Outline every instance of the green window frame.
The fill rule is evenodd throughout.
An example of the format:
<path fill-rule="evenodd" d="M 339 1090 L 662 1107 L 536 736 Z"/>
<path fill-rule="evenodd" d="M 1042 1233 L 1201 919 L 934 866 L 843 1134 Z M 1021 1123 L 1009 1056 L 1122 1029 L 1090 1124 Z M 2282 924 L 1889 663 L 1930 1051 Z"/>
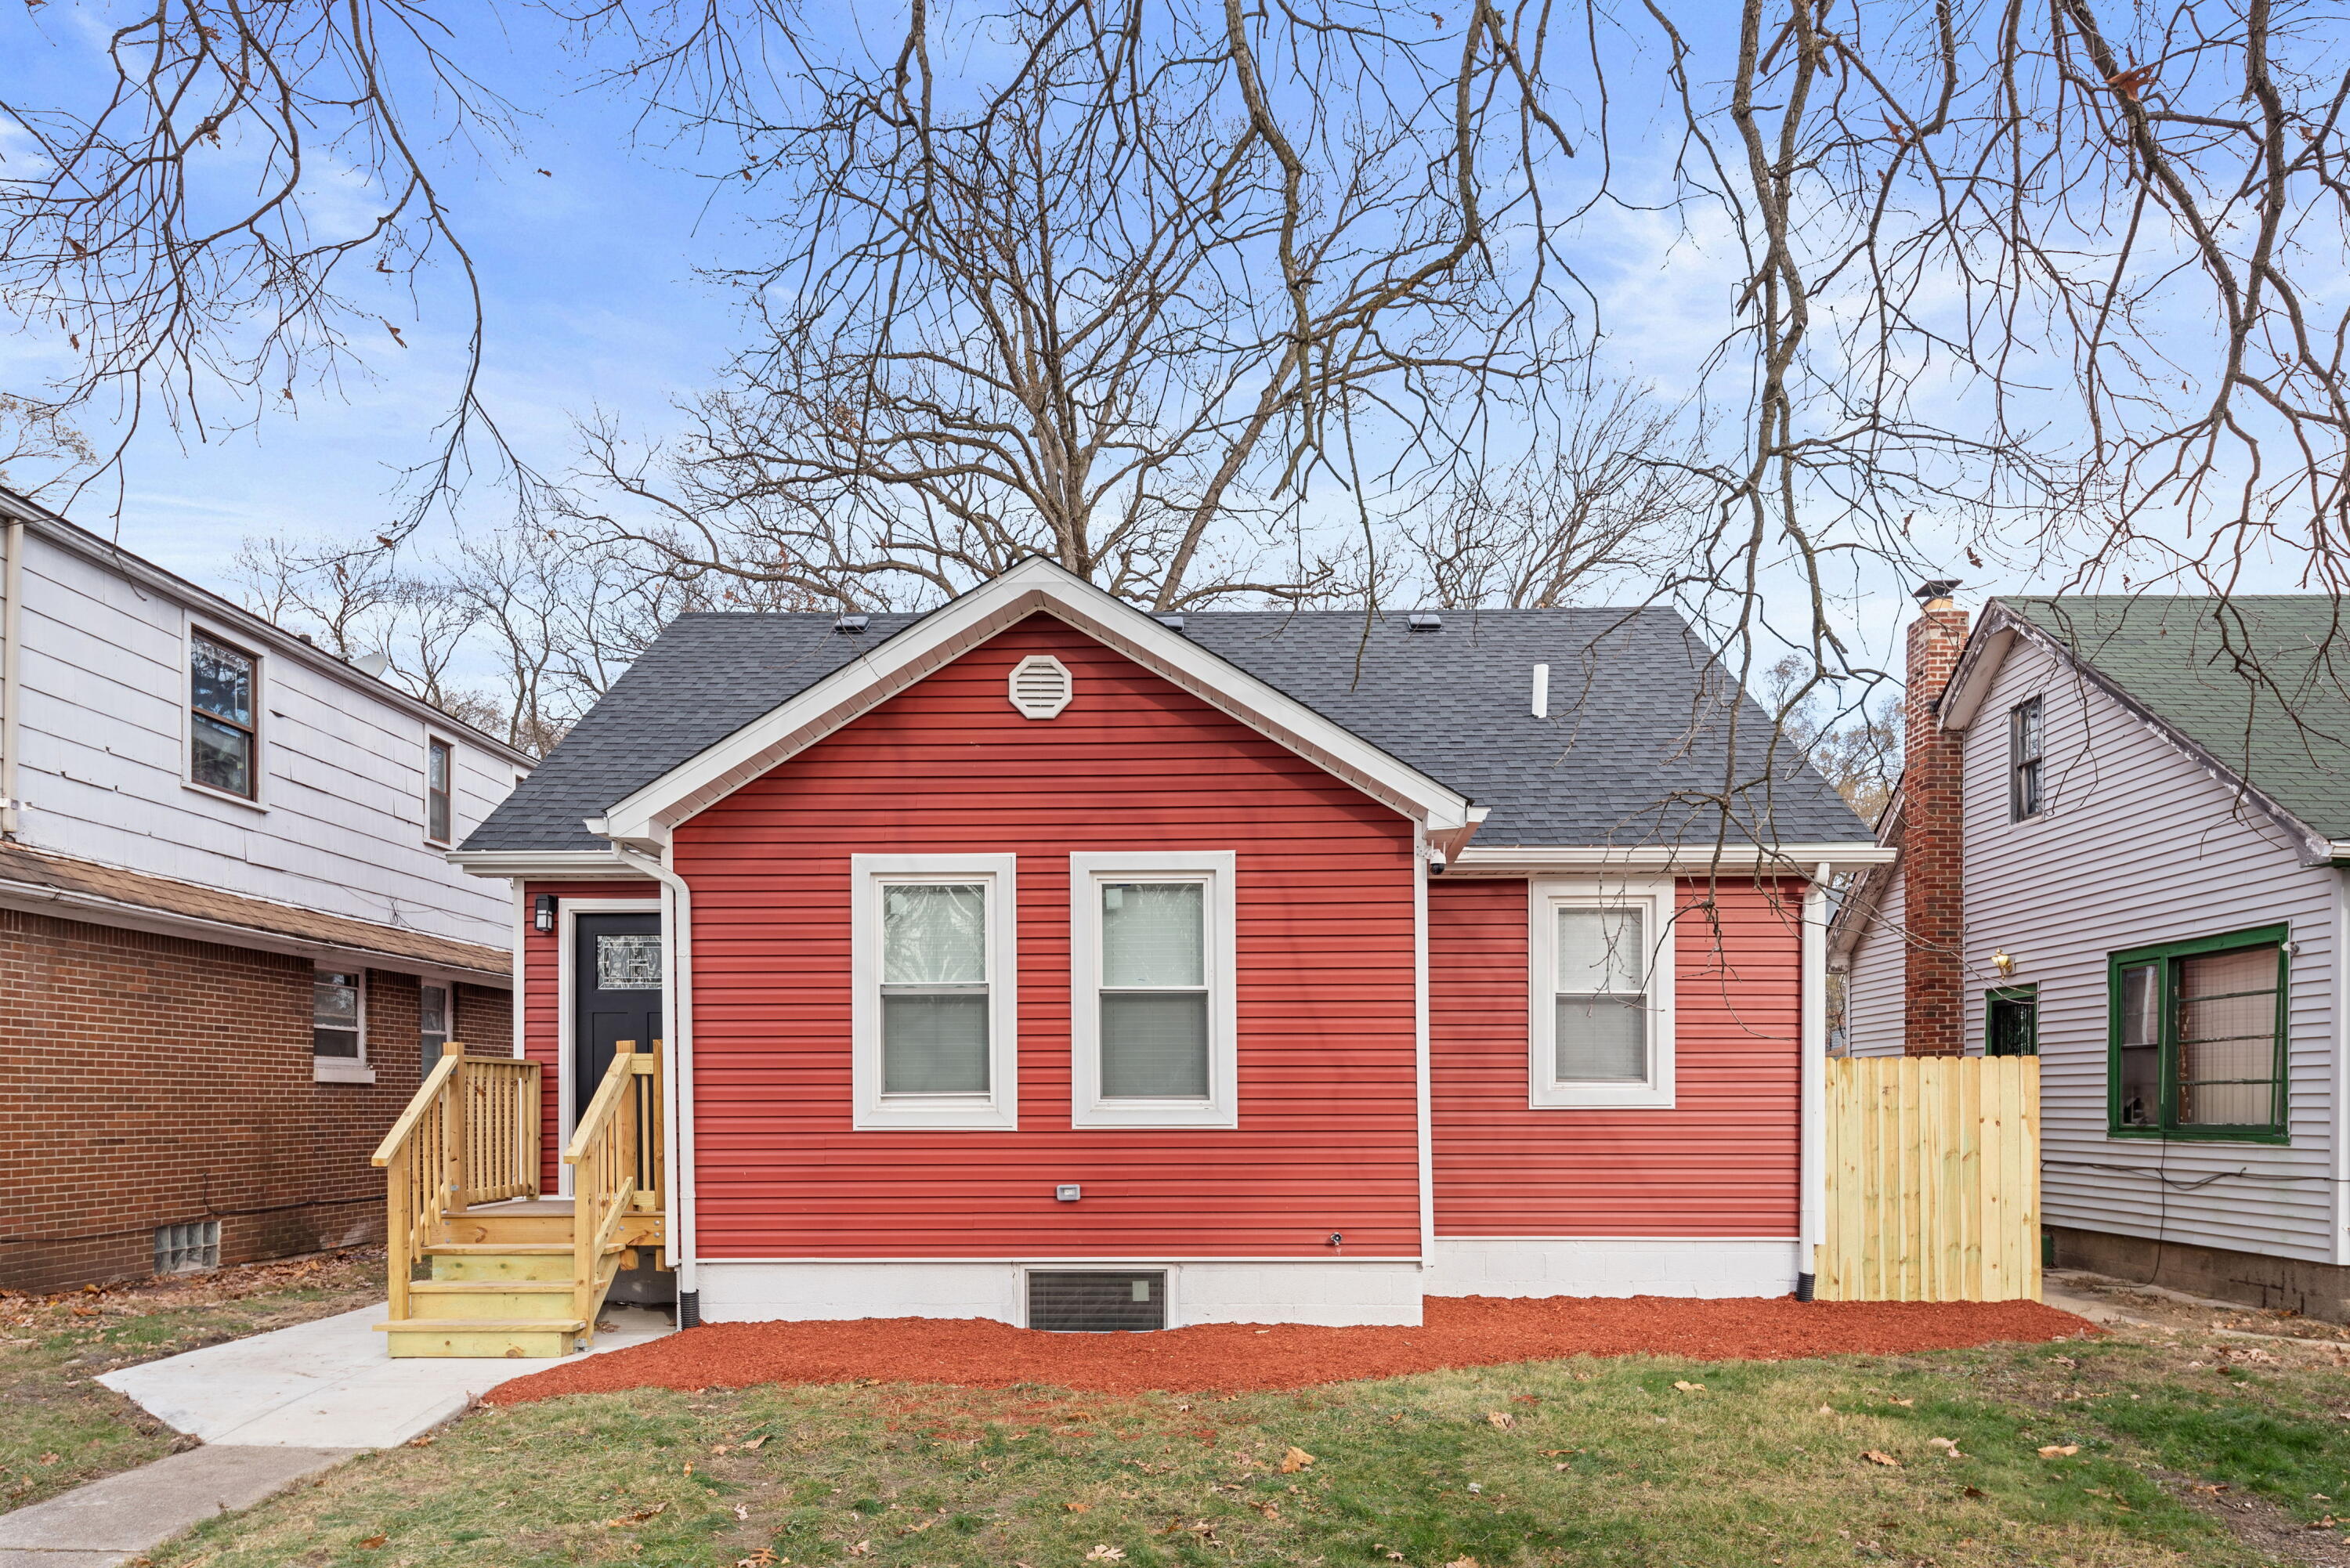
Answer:
<path fill-rule="evenodd" d="M 2290 1014 L 2290 927 L 2282 924 L 2121 950 L 2109 955 L 2108 1133 L 2113 1137 L 2288 1144 L 2287 1033 Z M 2216 961 L 2271 949 L 2276 953 L 2272 984 L 2251 985 L 2249 966 Z M 2267 1029 L 2247 1016 L 2261 997 L 2271 998 Z M 2264 1106 L 2267 1117 L 2233 1114 Z M 2252 1070 L 2264 1061 L 2265 1076 Z"/>
<path fill-rule="evenodd" d="M 1986 1056 L 2038 1056 L 2036 983 L 1989 989 L 1985 993 L 1984 1023 L 1984 1048 Z"/>

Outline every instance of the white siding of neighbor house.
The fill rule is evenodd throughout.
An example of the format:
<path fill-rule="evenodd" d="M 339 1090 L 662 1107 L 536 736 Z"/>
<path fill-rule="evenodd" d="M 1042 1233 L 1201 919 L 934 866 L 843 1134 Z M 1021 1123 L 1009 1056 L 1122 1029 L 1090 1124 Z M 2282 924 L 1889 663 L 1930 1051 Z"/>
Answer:
<path fill-rule="evenodd" d="M 1876 875 L 1888 877 L 1872 920 L 1850 959 L 1845 977 L 1845 1054 L 1852 1055 L 1899 1055 L 1904 1049 L 1906 950 L 1903 933 L 1905 879 L 1901 867 L 1881 868 Z"/>
<path fill-rule="evenodd" d="M 2046 649 L 2019 638 L 1998 672 L 1966 740 L 1964 767 L 1966 1026 L 1970 1052 L 1982 1051 L 1986 991 L 2002 983 L 2037 984 L 2043 1084 L 2043 1217 L 2050 1224 L 2321 1262 L 2338 1262 L 2334 1157 L 2338 873 L 2303 866 L 2282 832 L 2235 800 L 2231 788 Z M 2107 1136 L 2108 954 L 2126 949 L 2283 923 L 2291 927 L 2288 1146 L 2115 1138 Z M 2043 697 L 2045 809 L 2035 820 L 2009 822 L 2007 713 L 2033 694 Z M 1899 948 L 1887 930 L 1873 931 L 1855 957 L 1852 978 L 1872 1019 L 1892 1000 L 1891 1045 L 1882 1023 L 1866 1026 L 1870 1049 L 1898 1050 Z M 2016 962 L 2004 982 L 1991 961 L 2003 948 Z"/>
<path fill-rule="evenodd" d="M 454 725 L 435 725 L 369 690 L 375 680 L 328 657 L 272 650 L 228 618 L 172 597 L 26 529 L 24 570 L 20 794 L 27 804 L 18 838 L 30 846 L 267 899 L 506 949 L 511 946 L 511 898 L 504 884 L 463 876 L 424 839 L 423 777 L 428 728 L 453 744 L 452 832 L 457 842 L 515 786 L 517 764 Z M 194 627 L 259 655 L 260 802 L 247 805 L 188 784 L 189 634 Z"/>

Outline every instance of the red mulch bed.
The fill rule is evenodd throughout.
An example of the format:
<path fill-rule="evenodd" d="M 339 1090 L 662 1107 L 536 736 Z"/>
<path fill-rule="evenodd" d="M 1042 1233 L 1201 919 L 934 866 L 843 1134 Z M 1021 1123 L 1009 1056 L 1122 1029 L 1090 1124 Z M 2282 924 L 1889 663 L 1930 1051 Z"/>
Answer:
<path fill-rule="evenodd" d="M 990 1320 L 887 1319 L 728 1324 L 702 1326 L 630 1348 L 578 1359 L 494 1387 L 487 1402 L 505 1406 L 563 1395 L 650 1386 L 696 1390 L 773 1383 L 915 1382 L 997 1387 L 1024 1383 L 1108 1393 L 1266 1390 L 1398 1376 L 1447 1368 L 1582 1355 L 1655 1355 L 1691 1360 L 1774 1360 L 1850 1354 L 1893 1354 L 1972 1346 L 1998 1341 L 2043 1342 L 2100 1332 L 2082 1318 L 2039 1303 L 1798 1303 L 1792 1298 L 1700 1300 L 1659 1297 L 1509 1299 L 1429 1298 L 1421 1328 L 1211 1324 L 1151 1334 L 1069 1334 L 1024 1330 Z"/>

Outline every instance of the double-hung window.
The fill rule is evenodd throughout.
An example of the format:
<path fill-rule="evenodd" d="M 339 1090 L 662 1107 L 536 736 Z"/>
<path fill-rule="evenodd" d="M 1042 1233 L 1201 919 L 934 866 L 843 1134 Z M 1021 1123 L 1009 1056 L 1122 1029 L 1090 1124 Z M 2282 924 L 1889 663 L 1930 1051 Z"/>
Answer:
<path fill-rule="evenodd" d="M 421 1075 L 429 1075 L 443 1054 L 452 1033 L 452 987 L 444 983 L 427 981 L 421 983 L 419 994 L 419 1040 Z"/>
<path fill-rule="evenodd" d="M 1166 852 L 1158 854 L 1080 854 L 1071 856 L 1073 1125 L 1079 1127 L 1226 1127 L 1237 1126 L 1237 1043 L 1234 963 L 1235 857 L 1230 852 Z"/>
<path fill-rule="evenodd" d="M 365 1058 L 365 973 L 358 970 L 330 970 L 314 969 L 311 993 L 314 1077 L 317 1081 L 373 1083 L 374 1075 Z"/>
<path fill-rule="evenodd" d="M 250 800 L 258 797 L 257 659 L 254 655 L 196 630 L 190 637 L 189 740 L 189 780 L 198 785 Z"/>
<path fill-rule="evenodd" d="M 2043 701 L 2036 695 L 2013 706 L 2009 712 L 2009 755 L 2011 821 L 2019 822 L 2039 815 L 2043 808 Z"/>
<path fill-rule="evenodd" d="M 853 856 L 851 889 L 855 1125 L 861 1128 L 1009 1129 L 1017 1126 L 1017 1065 L 1014 856 Z"/>
<path fill-rule="evenodd" d="M 1669 1107 L 1674 1104 L 1672 888 L 1669 880 L 1630 884 L 1537 879 L 1530 884 L 1530 1104 L 1536 1108 Z"/>
<path fill-rule="evenodd" d="M 427 736 L 424 805 L 427 839 L 438 845 L 452 842 L 453 747 L 442 739 Z"/>
<path fill-rule="evenodd" d="M 2286 1137 L 2285 1044 L 2289 969 L 2286 926 L 2126 950 L 2109 959 L 2110 1020 L 2109 1129 L 2114 1136 L 2210 1138 L 2229 1141 L 2283 1141 Z"/>

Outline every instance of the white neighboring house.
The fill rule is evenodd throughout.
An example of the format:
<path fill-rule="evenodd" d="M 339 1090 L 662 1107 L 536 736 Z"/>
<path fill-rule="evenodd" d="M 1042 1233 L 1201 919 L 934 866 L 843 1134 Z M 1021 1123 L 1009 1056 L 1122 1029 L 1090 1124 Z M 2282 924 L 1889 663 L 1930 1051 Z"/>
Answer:
<path fill-rule="evenodd" d="M 1846 1045 L 1853 1054 L 2034 1053 L 2043 1061 L 2043 1214 L 2058 1264 L 2350 1322 L 2350 1169 L 2345 1169 L 2343 932 L 2350 919 L 2350 704 L 2337 664 L 2349 650 L 2335 600 L 2294 595 L 2230 599 L 2085 597 L 1992 599 L 1970 637 L 1964 615 L 1935 597 L 1912 632 L 1908 754 L 1902 790 L 1879 832 L 1899 857 L 1865 875 L 1836 920 L 1829 961 L 1845 971 Z"/>
<path fill-rule="evenodd" d="M 9 1136 L 13 1235 L 0 1245 L 0 1285 L 36 1289 L 363 1241 L 380 1227 L 380 1184 L 365 1158 L 449 1036 L 509 1047 L 515 909 L 510 898 L 451 867 L 445 853 L 513 790 L 532 760 L 392 686 L 11 493 L 0 496 L 0 1076 L 12 1106 L 34 1107 L 23 1137 Z"/>

